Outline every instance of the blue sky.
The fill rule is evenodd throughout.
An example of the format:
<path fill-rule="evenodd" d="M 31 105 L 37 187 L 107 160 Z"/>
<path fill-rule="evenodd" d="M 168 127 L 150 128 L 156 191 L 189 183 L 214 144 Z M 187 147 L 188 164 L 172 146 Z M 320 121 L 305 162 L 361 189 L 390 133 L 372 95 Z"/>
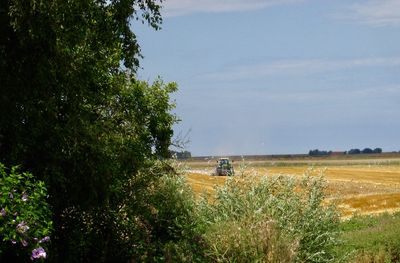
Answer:
<path fill-rule="evenodd" d="M 225 155 L 307 153 L 310 149 L 331 150 L 348 150 L 352 148 L 381 147 L 385 151 L 400 150 L 400 0 L 334 0 L 165 0 L 163 10 L 164 22 L 160 31 L 154 31 L 145 26 L 133 25 L 144 55 L 138 75 L 142 79 L 150 81 L 160 75 L 166 82 L 173 81 L 178 82 L 179 90 L 173 97 L 177 104 L 176 113 L 182 120 L 175 128 L 175 134 L 185 134 L 190 130 L 187 148 L 194 155 Z"/>

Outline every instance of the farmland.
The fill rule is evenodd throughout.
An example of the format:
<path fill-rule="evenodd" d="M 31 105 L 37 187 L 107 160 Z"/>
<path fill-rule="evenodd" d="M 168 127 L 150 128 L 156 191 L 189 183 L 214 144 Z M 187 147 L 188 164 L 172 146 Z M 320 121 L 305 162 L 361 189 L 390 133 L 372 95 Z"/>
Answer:
<path fill-rule="evenodd" d="M 235 157 L 234 166 L 237 174 L 244 173 L 261 177 L 278 175 L 299 176 L 306 174 L 313 176 L 323 175 L 327 181 L 326 198 L 326 202 L 335 202 L 341 213 L 344 219 L 355 214 L 363 215 L 370 214 L 378 214 L 384 212 L 394 212 L 400 210 L 400 155 L 392 154 L 379 156 L 375 155 L 371 156 L 355 156 L 336 158 L 338 157 L 326 158 L 288 157 L 284 158 L 254 157 L 240 159 Z M 198 158 L 184 162 L 186 169 L 186 176 L 189 183 L 196 194 L 199 194 L 204 191 L 212 192 L 215 186 L 222 185 L 227 178 L 221 177 L 210 176 L 215 165 L 216 158 Z"/>

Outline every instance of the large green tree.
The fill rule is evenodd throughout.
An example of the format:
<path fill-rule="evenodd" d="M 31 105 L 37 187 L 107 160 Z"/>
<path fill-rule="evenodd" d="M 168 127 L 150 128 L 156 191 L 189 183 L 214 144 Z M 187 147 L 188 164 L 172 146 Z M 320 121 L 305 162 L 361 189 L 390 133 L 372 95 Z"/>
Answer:
<path fill-rule="evenodd" d="M 141 55 L 138 42 L 132 28 L 142 22 L 158 30 L 162 21 L 160 13 L 161 1 L 149 0 L 0 0 L 0 161 L 8 166 L 20 164 L 48 184 L 56 231 L 54 241 L 55 261 L 75 257 L 76 261 L 95 259 L 107 261 L 115 251 L 110 251 L 112 240 L 123 238 L 124 234 L 114 229 L 118 227 L 114 219 L 127 202 L 135 202 L 137 194 L 145 187 L 147 179 L 132 179 L 142 170 L 154 166 L 154 160 L 167 156 L 172 134 L 172 126 L 176 119 L 170 112 L 174 105 L 170 101 L 169 94 L 177 89 L 174 83 L 164 84 L 160 79 L 151 84 L 134 79 Z M 99 243 L 90 245 L 90 236 L 86 237 L 85 248 L 77 250 L 77 246 L 86 230 Z M 109 232 L 119 232 L 118 236 Z M 72 253 L 78 250 L 79 255 Z"/>

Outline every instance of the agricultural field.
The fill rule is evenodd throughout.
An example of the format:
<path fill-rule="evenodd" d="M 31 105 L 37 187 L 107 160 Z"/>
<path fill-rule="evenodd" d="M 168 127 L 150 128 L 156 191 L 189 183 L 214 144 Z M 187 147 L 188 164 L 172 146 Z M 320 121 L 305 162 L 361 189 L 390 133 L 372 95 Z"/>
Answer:
<path fill-rule="evenodd" d="M 357 158 L 350 156 L 350 158 L 303 158 L 290 157 L 281 159 L 273 158 L 250 158 L 241 160 L 237 158 L 234 163 L 234 167 L 237 175 L 243 173 L 261 177 L 278 175 L 299 176 L 306 174 L 313 176 L 318 176 L 322 175 L 327 181 L 327 202 L 335 202 L 341 213 L 343 218 L 347 218 L 354 215 L 363 215 L 378 214 L 386 212 L 392 213 L 400 210 L 400 155 L 392 155 L 388 156 L 361 156 Z M 223 184 L 228 177 L 211 176 L 216 164 L 216 158 L 197 159 L 185 161 L 186 173 L 187 180 L 196 194 L 203 192 L 212 192 L 215 186 Z"/>

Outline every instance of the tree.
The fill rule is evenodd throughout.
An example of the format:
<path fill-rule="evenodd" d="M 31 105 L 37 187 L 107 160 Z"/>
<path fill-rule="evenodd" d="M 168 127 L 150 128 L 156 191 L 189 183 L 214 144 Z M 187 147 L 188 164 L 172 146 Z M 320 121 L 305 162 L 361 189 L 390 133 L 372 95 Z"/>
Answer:
<path fill-rule="evenodd" d="M 369 148 L 364 148 L 362 151 L 363 154 L 369 154 L 373 153 L 373 150 Z"/>
<path fill-rule="evenodd" d="M 102 261 L 109 260 L 113 253 L 111 243 L 122 236 L 112 236 L 109 231 L 123 231 L 113 220 L 132 193 L 129 183 L 141 170 L 153 166 L 154 160 L 167 156 L 172 134 L 172 124 L 177 120 L 170 112 L 174 105 L 169 101 L 169 94 L 177 89 L 175 83 L 165 84 L 159 79 L 152 84 L 136 80 L 134 74 L 139 64 L 140 50 L 135 34 L 131 29 L 131 22 L 136 19 L 158 30 L 161 24 L 160 4 L 151 0 L 76 0 L 72 1 L 4 0 L 0 4 L 0 161 L 9 167 L 15 164 L 20 164 L 48 185 L 55 226 L 54 250 L 59 260 L 71 259 L 78 254 L 83 258 L 74 258 L 75 262 L 89 259 Z M 91 229 L 93 236 L 82 237 L 79 227 Z M 89 244 L 79 250 L 76 246 L 80 241 L 93 243 L 94 248 Z M 146 187 L 146 180 L 140 181 L 135 187 Z M 122 257 L 117 260 L 127 260 Z"/>
<path fill-rule="evenodd" d="M 362 152 L 358 149 L 352 149 L 348 151 L 348 154 L 359 154 Z"/>
<path fill-rule="evenodd" d="M 310 156 L 326 156 L 331 154 L 332 153 L 331 151 L 327 151 L 315 149 L 316 150 L 310 150 L 309 153 Z"/>
<path fill-rule="evenodd" d="M 375 148 L 373 151 L 373 153 L 377 153 L 378 154 L 382 153 L 382 148 Z"/>

